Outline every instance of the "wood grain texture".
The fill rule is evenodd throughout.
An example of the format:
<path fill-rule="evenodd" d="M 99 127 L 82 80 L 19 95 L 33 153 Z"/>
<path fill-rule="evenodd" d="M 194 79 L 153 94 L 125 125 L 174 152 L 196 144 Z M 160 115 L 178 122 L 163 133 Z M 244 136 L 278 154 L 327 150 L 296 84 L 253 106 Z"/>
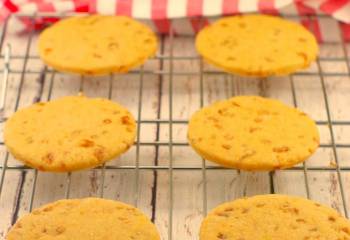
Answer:
<path fill-rule="evenodd" d="M 30 58 L 27 62 L 21 58 L 12 59 L 4 116 L 8 117 L 13 113 L 17 105 L 21 108 L 37 101 L 44 101 L 68 95 L 76 95 L 80 90 L 89 97 L 109 97 L 129 108 L 136 118 L 143 120 L 141 125 L 139 154 L 140 167 L 138 182 L 135 182 L 136 176 L 137 145 L 121 157 L 108 163 L 104 175 L 102 169 L 95 169 L 72 173 L 70 183 L 70 198 L 100 196 L 103 187 L 103 197 L 137 205 L 142 210 L 155 222 L 163 239 L 169 239 L 169 225 L 172 224 L 172 239 L 198 239 L 199 226 L 205 212 L 224 202 L 240 197 L 268 193 L 273 189 L 277 193 L 307 196 L 305 180 L 307 176 L 311 198 L 344 212 L 338 176 L 334 168 L 335 154 L 331 147 L 321 147 L 306 163 L 307 168 L 334 167 L 329 170 L 308 170 L 306 176 L 302 169 L 277 171 L 270 176 L 267 172 L 240 172 L 230 169 L 206 169 L 206 179 L 203 179 L 202 160 L 186 143 L 187 123 L 173 123 L 173 175 L 172 182 L 173 190 L 172 221 L 169 223 L 170 203 L 169 154 L 169 123 L 146 123 L 145 120 L 169 120 L 169 68 L 171 63 L 168 58 L 170 52 L 169 37 L 163 37 L 160 42 L 159 55 L 166 57 L 149 60 L 144 67 L 145 72 L 143 81 L 141 116 L 138 115 L 140 76 L 136 73 L 103 77 L 82 79 L 78 76 L 55 73 L 50 69 L 44 70 L 44 66 L 38 58 Z M 207 105 L 217 100 L 241 94 L 262 95 L 279 99 L 293 106 L 292 82 L 295 88 L 297 106 L 318 121 L 328 121 L 325 101 L 318 67 L 316 63 L 303 73 L 316 73 L 311 75 L 296 74 L 293 78 L 285 77 L 266 79 L 264 83 L 259 79 L 249 79 L 223 74 L 204 63 L 203 88 L 203 104 Z M 0 197 L 0 239 L 3 239 L 6 232 L 16 219 L 29 211 L 31 198 L 34 189 L 33 208 L 64 197 L 67 190 L 67 174 L 38 173 L 34 190 L 35 171 L 30 169 L 11 169 L 20 164 L 10 156 Z M 187 121 L 193 112 L 201 107 L 200 75 L 200 61 L 196 58 L 179 60 L 175 57 L 196 56 L 192 37 L 175 37 L 173 69 L 176 74 L 172 77 L 173 93 L 173 120 Z M 350 81 L 345 60 L 321 61 L 322 71 L 328 75 L 324 78 L 329 104 L 332 121 L 349 121 Z M 11 43 L 14 55 L 24 55 L 27 48 L 29 56 L 37 56 L 36 42 L 37 34 L 33 35 L 32 42 L 28 42 L 28 34 L 19 35 L 7 34 L 4 43 Z M 343 58 L 344 54 L 341 43 L 322 44 L 320 57 Z M 350 144 L 350 125 L 333 125 L 335 144 Z M 336 153 L 341 167 L 350 167 L 350 147 L 336 147 Z M 350 170 L 343 170 L 341 174 L 345 192 L 345 202 L 350 206 Z M 330 127 L 326 124 L 320 124 L 321 144 L 331 144 Z M 0 166 L 3 166 L 6 156 L 6 149 L 0 144 Z M 343 75 L 329 76 L 328 73 L 343 73 Z M 216 165 L 206 161 L 207 168 Z M 108 167 L 123 167 L 123 169 L 108 169 Z M 329 24 L 335 29 L 335 24 L 332 20 Z M 145 169 L 158 166 L 158 170 Z M 330 32 L 333 41 L 336 33 Z M 0 58 L 0 70 L 4 59 Z M 184 168 L 197 168 L 190 171 Z M 206 185 L 206 195 L 203 190 Z"/>

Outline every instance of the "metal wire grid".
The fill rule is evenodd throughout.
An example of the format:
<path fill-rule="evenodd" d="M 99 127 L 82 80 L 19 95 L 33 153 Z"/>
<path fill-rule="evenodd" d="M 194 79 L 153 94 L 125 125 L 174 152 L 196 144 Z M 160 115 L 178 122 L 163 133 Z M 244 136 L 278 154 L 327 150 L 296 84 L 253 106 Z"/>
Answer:
<path fill-rule="evenodd" d="M 133 189 L 134 193 L 134 205 L 137 206 L 138 202 L 139 178 L 140 170 L 153 170 L 151 171 L 164 170 L 169 172 L 169 212 L 168 239 L 173 239 L 173 171 L 178 170 L 201 170 L 202 174 L 203 206 L 203 216 L 207 215 L 207 171 L 218 169 L 233 171 L 219 166 L 207 166 L 204 159 L 201 167 L 196 166 L 182 167 L 173 166 L 173 148 L 177 146 L 188 146 L 188 142 L 177 142 L 173 140 L 173 128 L 174 124 L 186 124 L 189 122 L 173 118 L 173 77 L 181 75 L 195 75 L 199 76 L 200 100 L 200 107 L 204 106 L 204 87 L 203 80 L 206 75 L 215 74 L 226 74 L 222 72 L 204 69 L 202 60 L 197 56 L 174 56 L 174 52 L 173 43 L 175 38 L 173 29 L 171 27 L 169 37 L 169 41 L 170 47 L 168 56 L 164 55 L 160 55 L 156 56 L 156 60 L 160 61 L 160 70 L 151 71 L 147 71 L 142 67 L 138 70 L 131 71 L 131 73 L 138 74 L 139 76 L 137 128 L 136 153 L 135 165 L 109 166 L 102 165 L 102 166 L 95 168 L 101 171 L 102 180 L 99 195 L 103 197 L 104 182 L 106 170 L 126 169 L 133 170 L 135 177 Z M 346 194 L 343 182 L 342 171 L 350 171 L 350 167 L 342 167 L 339 163 L 337 150 L 340 148 L 350 148 L 350 144 L 339 144 L 335 143 L 334 131 L 334 125 L 343 125 L 350 126 L 350 121 L 333 121 L 331 114 L 327 91 L 325 83 L 325 77 L 332 76 L 350 76 L 350 62 L 346 46 L 343 40 L 340 41 L 344 55 L 344 57 L 321 57 L 317 59 L 317 72 L 299 72 L 293 75 L 289 76 L 291 87 L 294 106 L 298 106 L 294 76 L 318 76 L 321 84 L 327 116 L 327 121 L 317 121 L 317 125 L 328 125 L 331 139 L 331 144 L 320 144 L 324 148 L 331 148 L 336 163 L 336 167 L 309 167 L 305 165 L 293 167 L 282 171 L 303 170 L 306 191 L 308 199 L 310 196 L 309 171 L 325 171 L 336 172 L 339 184 L 344 213 L 348 217 Z M 55 75 L 55 71 L 46 67 L 41 71 L 28 71 L 27 66 L 28 60 L 38 58 L 38 56 L 29 55 L 34 29 L 28 35 L 26 49 L 24 55 L 11 55 L 11 46 L 3 46 L 8 24 L 10 17 L 5 23 L 0 36 L 0 57 L 4 61 L 3 74 L 3 80 L 0 99 L 0 110 L 2 114 L 5 108 L 5 102 L 8 79 L 10 74 L 20 74 L 20 82 L 17 92 L 15 104 L 15 111 L 18 109 L 20 97 L 23 90 L 23 82 L 26 74 L 40 74 L 41 79 L 48 73 L 52 73 L 49 83 L 49 93 L 47 99 L 38 99 L 42 101 L 50 100 L 52 92 Z M 144 74 L 154 74 L 162 77 L 167 75 L 169 83 L 168 89 L 169 105 L 169 114 L 168 119 L 161 119 L 159 115 L 157 119 L 142 119 L 142 102 Z M 156 164 L 150 166 L 140 165 L 140 146 L 154 146 L 156 149 L 160 146 L 168 146 L 169 152 L 169 165 L 160 165 Z M 142 123 L 153 123 L 159 128 L 160 124 L 165 123 L 169 125 L 169 137 L 168 141 L 159 141 L 159 135 L 155 141 L 144 142 L 140 141 L 140 129 Z M 22 165 L 12 166 L 8 166 L 9 153 L 7 152 L 3 163 L 0 167 L 1 171 L 0 180 L 0 198 L 1 198 L 5 175 L 7 171 L 16 170 L 27 170 L 34 171 L 34 179 L 30 195 L 29 210 L 32 210 L 36 187 L 38 171 Z M 185 60 L 184 59 L 199 60 L 200 71 L 182 71 L 174 70 L 174 65 L 177 60 Z M 347 68 L 347 73 L 341 73 L 323 72 L 321 65 L 322 61 L 346 62 Z M 62 15 L 54 14 L 41 14 L 33 15 L 17 14 L 16 17 L 27 17 L 34 22 L 37 17 L 62 17 Z M 24 63 L 21 70 L 11 69 L 10 64 L 10 59 L 23 59 Z M 65 197 L 69 198 L 70 194 L 71 178 L 71 173 L 67 173 L 66 182 Z M 270 191 L 274 194 L 274 172 L 270 172 Z M 109 90 L 108 95 L 111 99 L 112 93 L 113 75 L 109 76 Z M 323 18 L 328 16 L 322 15 L 317 16 L 304 16 L 303 18 L 310 20 L 316 17 Z M 84 85 L 84 77 L 81 77 L 79 91 L 83 91 Z M 168 70 L 164 70 L 164 60 L 168 60 Z M 301 18 L 297 15 L 288 15 L 287 18 Z M 262 86 L 266 84 L 267 79 L 262 79 Z M 1 122 L 5 121 L 6 117 L 2 116 Z M 231 76 L 231 86 L 233 80 Z"/>

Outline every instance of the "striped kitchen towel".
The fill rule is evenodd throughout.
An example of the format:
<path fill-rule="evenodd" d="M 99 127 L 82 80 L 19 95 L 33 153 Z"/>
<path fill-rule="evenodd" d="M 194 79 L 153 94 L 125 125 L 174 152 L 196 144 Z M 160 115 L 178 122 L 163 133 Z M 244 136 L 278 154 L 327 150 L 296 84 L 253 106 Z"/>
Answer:
<path fill-rule="evenodd" d="M 350 40 L 350 0 L 108 0 L 110 1 L 102 0 L 0 0 L 0 23 L 5 21 L 7 17 L 16 12 L 26 14 L 51 13 L 63 13 L 81 12 L 107 14 L 124 15 L 130 16 L 145 21 L 156 31 L 160 33 L 168 33 L 171 27 L 176 34 L 193 34 L 198 31 L 203 24 L 213 21 L 216 17 L 242 13 L 257 12 L 271 14 L 291 16 L 297 16 L 295 20 L 299 20 L 306 26 L 313 30 L 320 41 L 324 40 L 325 36 L 321 33 L 327 28 L 331 28 L 335 21 L 325 18 L 308 17 L 309 15 L 322 14 L 330 15 L 341 22 L 340 24 L 341 34 L 346 40 Z M 53 18 L 37 18 L 36 26 L 40 26 L 48 21 L 53 21 L 58 20 Z M 21 18 L 20 25 L 21 29 L 28 27 L 30 22 L 28 20 Z"/>

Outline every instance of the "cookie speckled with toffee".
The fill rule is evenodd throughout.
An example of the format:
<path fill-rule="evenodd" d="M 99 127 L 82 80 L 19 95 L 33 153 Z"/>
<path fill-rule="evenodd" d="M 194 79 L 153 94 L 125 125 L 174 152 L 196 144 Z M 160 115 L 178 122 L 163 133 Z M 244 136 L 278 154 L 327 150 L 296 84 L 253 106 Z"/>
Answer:
<path fill-rule="evenodd" d="M 316 58 L 318 54 L 318 45 L 314 35 L 301 25 L 278 17 L 265 15 L 243 15 L 223 18 L 206 27 L 200 31 L 196 38 L 196 48 L 206 61 L 226 71 L 240 75 L 247 76 L 263 77 L 279 75 L 286 75 L 301 69 L 307 68 Z"/>
<path fill-rule="evenodd" d="M 48 65 L 60 71 L 80 74 L 85 75 L 103 75 L 113 73 L 121 73 L 126 72 L 130 69 L 143 64 L 148 58 L 153 56 L 157 50 L 157 38 L 150 28 L 144 24 L 125 16 L 111 16 L 91 15 L 66 18 L 45 29 L 39 36 L 38 46 L 41 59 Z"/>
<path fill-rule="evenodd" d="M 62 200 L 45 205 L 20 218 L 6 236 L 6 240 L 32 240 L 45 239 L 49 240 L 53 239 L 68 240 L 78 239 L 85 240 L 105 240 L 109 239 L 118 240 L 160 240 L 158 232 L 155 226 L 139 209 L 121 202 L 96 198 L 87 198 L 85 199 L 78 199 Z"/>
<path fill-rule="evenodd" d="M 274 240 L 278 239 L 299 240 L 350 240 L 350 221 L 331 208 L 310 200 L 298 197 L 274 194 L 272 195 L 260 195 L 252 197 L 240 199 L 222 204 L 212 210 L 202 222 L 200 230 L 200 240 Z"/>
<path fill-rule="evenodd" d="M 194 113 L 189 122 L 188 136 L 189 142 L 196 152 L 206 159 L 217 163 L 223 166 L 246 170 L 270 170 L 287 168 L 304 161 L 315 152 L 319 145 L 319 133 L 316 124 L 311 118 L 301 111 L 295 108 L 288 106 L 277 100 L 254 96 L 240 96 L 217 102 Z"/>
<path fill-rule="evenodd" d="M 83 169 L 97 166 L 120 155 L 129 149 L 133 145 L 136 133 L 136 126 L 134 118 L 129 111 L 120 105 L 107 99 L 97 98 L 88 98 L 84 96 L 69 96 L 48 102 L 41 102 L 20 110 L 8 119 L 4 128 L 4 136 L 5 144 L 14 157 L 29 166 L 45 171 L 63 172 Z"/>

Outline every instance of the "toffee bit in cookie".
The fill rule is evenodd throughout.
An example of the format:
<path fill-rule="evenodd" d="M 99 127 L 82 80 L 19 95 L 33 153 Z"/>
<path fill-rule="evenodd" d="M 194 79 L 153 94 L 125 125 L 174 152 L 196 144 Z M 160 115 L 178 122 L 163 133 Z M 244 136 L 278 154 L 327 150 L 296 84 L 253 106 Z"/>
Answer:
<path fill-rule="evenodd" d="M 238 60 L 234 57 L 230 57 L 232 56 L 226 58 L 228 59 L 226 60 L 230 61 L 234 61 Z"/>
<path fill-rule="evenodd" d="M 144 42 L 145 44 L 149 44 L 153 42 L 154 41 L 150 38 L 148 38 L 144 40 Z"/>
<path fill-rule="evenodd" d="M 43 102 L 37 102 L 39 103 L 35 103 L 35 105 L 40 106 L 45 106 L 47 104 Z"/>
<path fill-rule="evenodd" d="M 224 139 L 229 141 L 234 139 L 234 136 L 230 134 L 225 134 L 224 137 Z"/>
<path fill-rule="evenodd" d="M 50 54 L 52 52 L 52 48 L 45 48 L 44 50 L 45 54 Z"/>
<path fill-rule="evenodd" d="M 253 133 L 261 129 L 262 128 L 255 127 L 251 127 L 250 129 L 249 127 L 249 132 L 252 133 Z"/>
<path fill-rule="evenodd" d="M 213 121 L 213 122 L 217 122 L 220 120 L 218 118 L 213 116 L 210 116 L 206 119 Z"/>
<path fill-rule="evenodd" d="M 227 236 L 222 233 L 218 233 L 217 238 L 221 240 L 223 240 L 228 239 L 225 237 Z"/>
<path fill-rule="evenodd" d="M 306 53 L 302 52 L 297 52 L 297 56 L 298 56 L 303 59 L 304 62 L 306 63 L 308 61 L 308 57 Z"/>
<path fill-rule="evenodd" d="M 236 107 L 241 107 L 237 102 L 233 101 L 231 101 L 232 105 Z"/>
<path fill-rule="evenodd" d="M 263 139 L 260 141 L 264 144 L 271 144 L 272 142 L 272 141 L 267 139 Z"/>
<path fill-rule="evenodd" d="M 265 57 L 264 59 L 266 62 L 270 62 L 271 63 L 275 61 L 273 59 L 269 57 Z"/>
<path fill-rule="evenodd" d="M 229 217 L 230 215 L 229 214 L 224 212 L 223 214 L 223 212 L 219 212 L 215 214 L 218 216 L 223 217 Z"/>
<path fill-rule="evenodd" d="M 54 156 L 53 153 L 48 153 L 44 156 L 43 156 L 42 160 L 46 163 L 50 165 L 51 164 L 52 164 L 54 160 Z"/>
<path fill-rule="evenodd" d="M 111 42 L 111 44 L 110 42 L 108 46 L 109 50 L 114 50 L 119 48 L 119 46 L 117 42 Z"/>
<path fill-rule="evenodd" d="M 257 118 L 256 119 L 255 117 L 254 122 L 259 123 L 263 122 L 263 119 L 259 117 Z"/>
<path fill-rule="evenodd" d="M 80 144 L 81 147 L 87 147 L 85 148 L 92 147 L 94 146 L 94 141 L 92 141 L 88 139 L 83 139 Z"/>
<path fill-rule="evenodd" d="M 62 226 L 58 226 L 56 229 L 56 232 L 58 235 L 64 233 L 66 229 L 64 229 L 66 228 Z"/>
<path fill-rule="evenodd" d="M 242 161 L 249 157 L 250 157 L 256 154 L 256 151 L 252 150 L 248 150 L 246 151 L 245 152 L 245 153 L 239 157 L 239 161 Z"/>
<path fill-rule="evenodd" d="M 110 119 L 105 119 L 104 118 L 103 123 L 108 124 L 112 123 L 112 120 Z"/>
<path fill-rule="evenodd" d="M 96 148 L 94 151 L 94 155 L 98 161 L 101 161 L 104 157 L 105 152 L 104 148 L 100 147 Z"/>
<path fill-rule="evenodd" d="M 222 144 L 222 147 L 227 150 L 231 149 L 232 146 L 228 144 Z"/>
<path fill-rule="evenodd" d="M 273 33 L 275 36 L 279 35 L 281 33 L 281 29 L 275 29 Z"/>
<path fill-rule="evenodd" d="M 93 55 L 94 58 L 101 58 L 103 57 L 99 54 L 95 53 Z"/>
<path fill-rule="evenodd" d="M 264 207 L 266 204 L 264 203 L 259 203 L 255 206 L 258 208 Z"/>
<path fill-rule="evenodd" d="M 346 227 L 343 227 L 341 230 L 347 234 L 350 235 L 350 228 Z"/>
<path fill-rule="evenodd" d="M 34 140 L 33 139 L 32 137 L 28 137 L 26 140 L 26 141 L 28 144 L 32 144 Z"/>
<path fill-rule="evenodd" d="M 299 43 L 300 42 L 304 42 L 303 43 L 308 41 L 306 40 L 308 39 L 302 37 L 298 38 Z"/>
<path fill-rule="evenodd" d="M 122 123 L 127 125 L 131 124 L 131 122 L 129 116 L 123 116 L 121 119 Z"/>
<path fill-rule="evenodd" d="M 245 28 L 248 26 L 244 23 L 242 22 L 238 24 L 239 27 L 244 29 Z"/>
<path fill-rule="evenodd" d="M 273 148 L 273 152 L 280 153 L 287 152 L 291 149 L 290 148 L 286 146 L 282 146 L 280 147 L 275 147 Z"/>
<path fill-rule="evenodd" d="M 250 212 L 249 211 L 249 209 L 247 208 L 243 208 L 241 212 L 243 214 Z"/>

